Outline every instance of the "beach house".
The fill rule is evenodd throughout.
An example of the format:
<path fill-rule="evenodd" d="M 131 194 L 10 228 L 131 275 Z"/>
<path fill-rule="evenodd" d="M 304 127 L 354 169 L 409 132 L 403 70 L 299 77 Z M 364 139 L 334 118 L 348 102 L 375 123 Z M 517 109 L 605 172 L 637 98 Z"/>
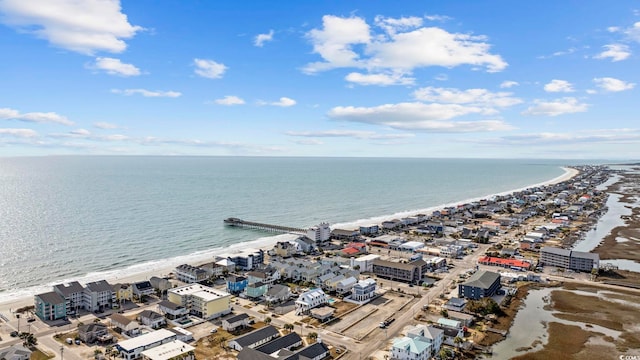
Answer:
<path fill-rule="evenodd" d="M 71 315 L 76 313 L 78 309 L 83 308 L 83 293 L 84 289 L 82 285 L 77 281 L 73 281 L 67 285 L 61 284 L 53 286 L 53 290 L 65 299 L 66 305 L 66 311 L 67 315 Z"/>
<path fill-rule="evenodd" d="M 310 310 L 314 308 L 328 303 L 328 298 L 324 292 L 320 289 L 313 289 L 300 294 L 295 302 L 296 308 L 296 315 L 308 314 Z"/>
<path fill-rule="evenodd" d="M 65 299 L 57 293 L 52 291 L 47 293 L 38 294 L 34 296 L 35 313 L 41 320 L 45 321 L 49 320 L 49 321 L 67 318 L 66 317 L 66 307 L 67 307 Z"/>
<path fill-rule="evenodd" d="M 113 304 L 116 303 L 112 286 L 105 280 L 87 283 L 83 291 L 83 306 L 87 311 L 94 312 L 100 312 L 112 308 Z"/>

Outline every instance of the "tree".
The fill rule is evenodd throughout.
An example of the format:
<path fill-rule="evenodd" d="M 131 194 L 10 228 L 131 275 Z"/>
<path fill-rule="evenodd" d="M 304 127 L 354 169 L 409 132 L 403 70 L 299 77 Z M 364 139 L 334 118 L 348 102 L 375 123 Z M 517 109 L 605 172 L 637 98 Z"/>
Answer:
<path fill-rule="evenodd" d="M 315 342 L 317 340 L 318 336 L 319 335 L 315 332 L 312 332 L 308 334 L 308 338 L 312 341 Z"/>
<path fill-rule="evenodd" d="M 454 344 L 456 344 L 456 347 L 460 347 L 460 344 L 464 342 L 464 341 L 461 337 L 457 336 L 454 339 Z"/>
<path fill-rule="evenodd" d="M 23 338 L 23 346 L 30 348 L 36 345 L 37 343 L 37 339 L 33 334 L 29 333 L 22 333 L 25 334 Z"/>
<path fill-rule="evenodd" d="M 294 329 L 294 325 L 289 323 L 285 324 L 284 324 L 283 328 L 286 330 L 290 332 Z"/>
<path fill-rule="evenodd" d="M 449 349 L 442 347 L 439 352 L 439 357 L 442 359 L 447 359 L 451 357 L 452 357 L 452 353 Z"/>
<path fill-rule="evenodd" d="M 444 318 L 448 318 L 448 311 L 446 309 L 442 309 L 440 312 L 441 316 L 446 317 Z"/>
<path fill-rule="evenodd" d="M 265 324 L 269 325 L 272 321 L 271 317 L 266 317 L 264 320 Z"/>

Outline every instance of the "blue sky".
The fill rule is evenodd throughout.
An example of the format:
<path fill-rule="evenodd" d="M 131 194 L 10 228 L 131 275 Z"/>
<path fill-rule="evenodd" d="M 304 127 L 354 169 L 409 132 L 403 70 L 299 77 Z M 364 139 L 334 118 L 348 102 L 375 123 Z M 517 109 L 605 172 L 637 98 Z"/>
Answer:
<path fill-rule="evenodd" d="M 442 157 L 620 159 L 640 159 L 640 127 L 638 121 L 640 38 L 640 4 L 636 1 L 306 1 L 246 2 L 228 1 L 0 0 L 0 156 L 73 154 Z"/>

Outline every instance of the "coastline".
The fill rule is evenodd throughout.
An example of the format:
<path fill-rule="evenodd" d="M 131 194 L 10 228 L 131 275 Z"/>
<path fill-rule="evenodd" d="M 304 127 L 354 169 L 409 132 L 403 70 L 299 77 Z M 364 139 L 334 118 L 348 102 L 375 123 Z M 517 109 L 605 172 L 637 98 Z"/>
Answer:
<path fill-rule="evenodd" d="M 175 267 L 183 263 L 200 264 L 211 261 L 214 256 L 227 253 L 231 253 L 248 248 L 255 248 L 270 249 L 277 241 L 284 241 L 295 238 L 295 235 L 285 234 L 280 235 L 263 237 L 251 241 L 238 243 L 225 248 L 215 248 L 199 252 L 177 257 L 146 262 L 120 269 L 97 273 L 91 273 L 79 278 L 65 279 L 49 284 L 23 289 L 10 294 L 5 294 L 7 299 L 0 299 L 0 314 L 11 315 L 11 310 L 26 306 L 33 305 L 33 294 L 52 291 L 53 284 L 67 283 L 71 281 L 79 281 L 83 283 L 105 279 L 111 284 L 122 283 L 131 283 L 146 280 L 153 276 L 162 276 L 172 272 Z M 574 168 L 563 166 L 564 173 L 550 180 L 507 191 L 477 197 L 422 209 L 399 212 L 394 214 L 342 223 L 333 224 L 332 227 L 356 227 L 362 224 L 379 223 L 386 220 L 423 213 L 429 213 L 446 207 L 475 201 L 489 197 L 505 195 L 534 187 L 551 185 L 569 180 L 580 173 Z"/>

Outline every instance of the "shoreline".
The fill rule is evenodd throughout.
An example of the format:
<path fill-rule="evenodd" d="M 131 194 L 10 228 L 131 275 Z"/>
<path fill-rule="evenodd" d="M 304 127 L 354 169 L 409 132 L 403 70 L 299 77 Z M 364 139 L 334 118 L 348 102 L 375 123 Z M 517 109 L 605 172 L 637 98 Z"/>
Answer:
<path fill-rule="evenodd" d="M 284 241 L 295 238 L 297 235 L 285 234 L 262 237 L 254 240 L 234 244 L 223 248 L 216 248 L 166 259 L 153 260 L 119 269 L 96 273 L 91 273 L 71 279 L 64 279 L 47 284 L 22 289 L 6 294 L 0 294 L 0 314 L 11 315 L 10 310 L 26 306 L 33 305 L 33 296 L 39 293 L 52 291 L 52 285 L 76 281 L 84 283 L 101 280 L 107 280 L 110 284 L 123 283 L 131 283 L 146 280 L 153 276 L 163 276 L 173 271 L 175 267 L 181 264 L 200 264 L 212 261 L 214 256 L 238 251 L 249 248 L 255 248 L 270 249 L 277 241 Z M 430 213 L 436 210 L 463 203 L 467 203 L 494 196 L 502 196 L 534 187 L 553 185 L 570 179 L 579 174 L 579 170 L 566 166 L 562 166 L 564 173 L 547 181 L 526 186 L 520 188 L 439 205 L 423 209 L 399 212 L 394 214 L 335 224 L 331 227 L 355 227 L 361 224 L 380 223 L 386 220 L 423 213 Z"/>

